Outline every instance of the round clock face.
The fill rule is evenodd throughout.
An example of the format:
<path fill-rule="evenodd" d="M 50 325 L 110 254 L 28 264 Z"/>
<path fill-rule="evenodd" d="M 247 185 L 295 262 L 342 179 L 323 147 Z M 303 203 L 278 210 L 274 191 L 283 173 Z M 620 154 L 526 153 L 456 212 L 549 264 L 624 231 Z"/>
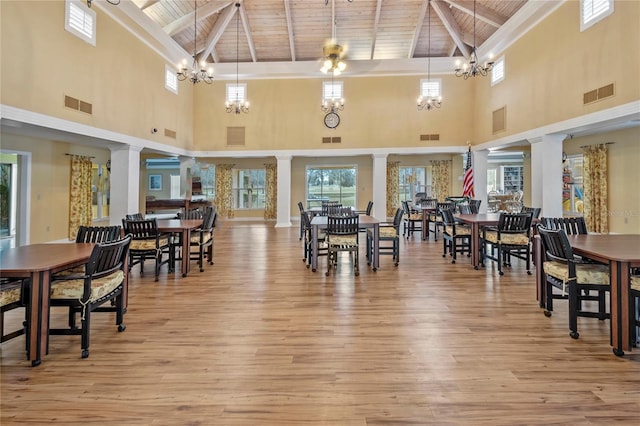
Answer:
<path fill-rule="evenodd" d="M 329 113 L 325 115 L 324 121 L 325 125 L 329 128 L 335 128 L 339 125 L 340 121 L 340 118 L 338 114 L 334 112 L 329 112 Z"/>

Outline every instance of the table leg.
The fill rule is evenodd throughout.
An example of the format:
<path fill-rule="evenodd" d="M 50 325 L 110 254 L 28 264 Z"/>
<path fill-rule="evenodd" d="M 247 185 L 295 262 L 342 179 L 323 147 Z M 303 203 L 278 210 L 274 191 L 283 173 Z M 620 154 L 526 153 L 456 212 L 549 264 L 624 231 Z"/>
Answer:
<path fill-rule="evenodd" d="M 183 277 L 186 277 L 189 271 L 190 261 L 190 236 L 191 230 L 187 228 L 183 230 L 182 235 L 182 262 L 181 269 Z"/>
<path fill-rule="evenodd" d="M 373 271 L 376 271 L 379 267 L 379 224 L 374 224 L 373 229 Z"/>
<path fill-rule="evenodd" d="M 479 247 L 479 224 L 474 221 L 471 225 L 471 230 L 472 236 L 471 241 L 471 245 L 472 263 L 475 269 L 477 270 L 479 266 L 479 257 L 478 253 Z"/>
<path fill-rule="evenodd" d="M 41 364 L 42 356 L 48 353 L 49 319 L 49 303 L 50 281 L 50 272 L 40 272 L 31 273 L 31 282 L 29 306 L 29 316 L 27 358 L 32 361 L 32 366 L 37 366 Z"/>
<path fill-rule="evenodd" d="M 546 281 L 542 265 L 543 263 L 543 256 L 540 235 L 535 235 L 533 240 L 534 242 L 534 254 L 535 260 L 534 262 L 536 270 L 536 297 L 538 301 L 541 308 L 545 308 L 546 304 Z"/>
<path fill-rule="evenodd" d="M 611 313 L 611 343 L 613 347 L 613 353 L 618 356 L 624 355 L 624 351 L 631 351 L 629 325 L 629 276 L 630 263 L 626 262 L 622 262 L 610 261 Z"/>
<path fill-rule="evenodd" d="M 318 255 L 317 251 L 318 239 L 318 226 L 314 224 L 311 228 L 311 235 L 312 233 L 311 242 L 311 249 L 310 247 L 311 255 L 311 268 L 313 272 L 316 272 L 317 268 L 318 259 L 317 255 Z"/>
<path fill-rule="evenodd" d="M 425 208 L 422 211 L 422 240 L 428 240 L 428 212 Z"/>

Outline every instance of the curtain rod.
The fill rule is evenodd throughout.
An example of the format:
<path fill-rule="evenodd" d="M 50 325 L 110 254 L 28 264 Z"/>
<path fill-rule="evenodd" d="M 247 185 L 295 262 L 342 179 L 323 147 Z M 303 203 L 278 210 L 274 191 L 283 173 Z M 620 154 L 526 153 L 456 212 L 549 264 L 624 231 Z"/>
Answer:
<path fill-rule="evenodd" d="M 593 146 L 602 145 L 608 145 L 615 144 L 615 142 L 607 142 L 603 143 L 591 145 L 587 145 L 581 146 L 579 147 L 583 149 L 586 148 Z"/>
<path fill-rule="evenodd" d="M 78 155 L 80 154 L 75 154 L 66 153 L 63 155 L 69 156 L 73 156 Z M 89 158 L 92 159 L 97 158 L 94 156 L 84 156 Z"/>

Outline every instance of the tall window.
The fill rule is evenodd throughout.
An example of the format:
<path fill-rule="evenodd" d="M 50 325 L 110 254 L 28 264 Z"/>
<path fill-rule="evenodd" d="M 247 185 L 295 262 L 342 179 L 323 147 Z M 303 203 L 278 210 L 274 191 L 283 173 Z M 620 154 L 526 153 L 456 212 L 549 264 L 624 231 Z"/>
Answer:
<path fill-rule="evenodd" d="M 422 193 L 428 197 L 432 197 L 432 185 L 431 166 L 424 166 L 420 167 L 399 167 L 399 196 L 398 205 L 402 201 L 415 201 L 416 195 Z"/>
<path fill-rule="evenodd" d="M 567 158 L 563 165 L 563 211 L 567 213 L 578 214 L 582 215 L 583 211 L 584 194 L 583 193 L 583 155 L 572 155 Z"/>
<path fill-rule="evenodd" d="M 65 29 L 88 43 L 94 46 L 96 45 L 96 29 L 95 22 L 96 16 L 95 12 L 86 6 L 86 2 L 84 3 L 78 0 L 66 0 L 65 17 Z"/>
<path fill-rule="evenodd" d="M 226 85 L 227 99 L 228 102 L 234 102 L 238 101 L 238 102 L 242 103 L 246 102 L 247 98 L 247 87 L 246 83 L 241 83 L 237 84 L 233 83 L 229 83 Z"/>
<path fill-rule="evenodd" d="M 495 61 L 492 71 L 491 78 L 491 84 L 494 85 L 504 80 L 505 76 L 505 62 L 504 57 L 502 57 Z"/>
<path fill-rule="evenodd" d="M 494 191 L 496 192 L 498 191 L 497 178 L 497 168 L 487 169 L 487 193 Z"/>
<path fill-rule="evenodd" d="M 581 0 L 580 9 L 581 18 L 580 23 L 581 31 L 584 31 L 601 20 L 613 13 L 614 9 L 614 0 Z"/>
<path fill-rule="evenodd" d="M 195 176 L 199 176 L 201 184 L 201 194 L 210 199 L 215 198 L 215 165 L 211 164 L 203 163 L 197 163 L 194 165 L 193 174 Z"/>
<path fill-rule="evenodd" d="M 323 81 L 323 89 L 322 98 L 323 102 L 325 101 L 332 102 L 330 101 L 340 100 L 344 98 L 343 91 L 343 81 Z"/>
<path fill-rule="evenodd" d="M 178 82 L 176 72 L 173 68 L 168 65 L 165 65 L 165 88 L 173 93 L 178 94 Z"/>
<path fill-rule="evenodd" d="M 110 203 L 110 176 L 105 165 L 93 163 L 92 172 L 92 218 L 95 220 L 101 220 L 109 217 Z"/>
<path fill-rule="evenodd" d="M 317 167 L 317 166 L 307 168 L 306 178 L 307 180 L 307 203 L 308 207 L 320 205 L 322 201 L 327 200 L 340 202 L 344 206 L 356 206 L 357 170 L 356 166 Z"/>
<path fill-rule="evenodd" d="M 429 79 L 431 80 L 424 79 L 420 79 L 420 97 L 425 98 L 429 97 L 436 98 L 441 96 L 441 79 Z"/>
<path fill-rule="evenodd" d="M 233 185 L 234 205 L 235 209 L 265 209 L 265 169 L 234 169 Z"/>

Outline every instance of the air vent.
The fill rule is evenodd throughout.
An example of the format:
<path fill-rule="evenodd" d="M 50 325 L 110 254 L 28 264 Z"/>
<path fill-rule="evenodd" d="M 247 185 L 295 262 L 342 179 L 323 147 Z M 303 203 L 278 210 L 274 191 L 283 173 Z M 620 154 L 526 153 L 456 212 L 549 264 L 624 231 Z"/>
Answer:
<path fill-rule="evenodd" d="M 176 131 L 164 128 L 164 135 L 171 138 L 176 139 L 177 134 Z"/>
<path fill-rule="evenodd" d="M 64 102 L 64 106 L 68 108 L 88 114 L 92 114 L 92 104 L 80 100 L 69 96 L 65 95 Z"/>
<path fill-rule="evenodd" d="M 420 140 L 423 141 L 436 141 L 440 140 L 440 135 L 438 134 L 421 134 L 420 136 Z"/>
<path fill-rule="evenodd" d="M 332 137 L 331 140 L 332 143 L 341 143 L 341 137 Z"/>
<path fill-rule="evenodd" d="M 245 127 L 227 127 L 227 146 L 245 146 Z"/>
<path fill-rule="evenodd" d="M 331 139 L 333 138 L 329 137 L 322 137 L 322 142 L 323 144 L 327 143 L 331 143 Z"/>
<path fill-rule="evenodd" d="M 493 124 L 492 128 L 494 134 L 498 132 L 504 131 L 506 128 L 506 106 L 492 112 L 492 120 Z"/>
<path fill-rule="evenodd" d="M 612 83 L 601 87 L 597 89 L 592 90 L 583 94 L 583 104 L 587 104 L 613 96 L 615 93 L 615 87 L 614 83 Z"/>

